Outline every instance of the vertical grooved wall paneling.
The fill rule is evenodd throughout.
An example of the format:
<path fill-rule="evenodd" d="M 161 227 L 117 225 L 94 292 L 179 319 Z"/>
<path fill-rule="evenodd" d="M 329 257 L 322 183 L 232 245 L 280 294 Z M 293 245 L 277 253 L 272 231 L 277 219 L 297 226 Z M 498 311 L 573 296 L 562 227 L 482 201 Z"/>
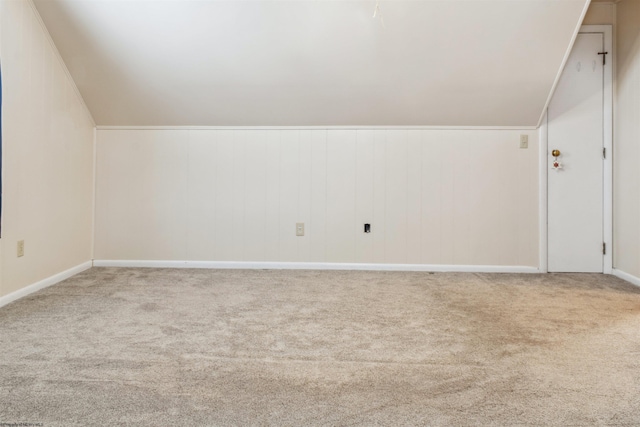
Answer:
<path fill-rule="evenodd" d="M 516 130 L 280 129 L 278 130 L 98 130 L 98 203 L 96 259 L 373 263 L 538 266 L 537 132 Z M 529 134 L 529 149 L 519 149 L 519 134 Z M 305 223 L 305 237 L 296 236 L 295 223 Z M 364 234 L 364 223 L 371 223 L 371 233 Z"/>

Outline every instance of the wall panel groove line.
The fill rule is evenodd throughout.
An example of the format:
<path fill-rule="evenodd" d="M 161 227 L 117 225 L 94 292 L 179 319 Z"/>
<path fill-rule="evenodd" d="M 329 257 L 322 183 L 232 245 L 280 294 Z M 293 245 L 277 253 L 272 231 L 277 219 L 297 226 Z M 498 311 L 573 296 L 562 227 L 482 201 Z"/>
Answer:
<path fill-rule="evenodd" d="M 324 149 L 325 153 L 324 158 L 324 166 L 325 189 L 324 208 L 325 212 L 323 233 L 324 235 L 323 245 L 324 253 L 323 261 L 326 261 L 328 258 L 326 240 L 327 242 L 327 204 L 326 202 L 328 198 L 328 176 L 326 172 L 328 169 L 328 158 L 327 154 L 328 144 L 328 131 L 324 130 Z"/>
<path fill-rule="evenodd" d="M 352 236 L 354 248 L 356 248 L 356 242 L 358 230 L 358 225 L 360 218 L 358 214 L 358 178 L 359 164 L 358 159 L 361 158 L 357 154 L 362 131 L 358 129 L 355 136 L 356 151 L 356 155 L 353 160 L 353 167 L 356 172 L 354 179 L 354 186 L 356 190 L 356 197 L 353 198 L 353 209 L 355 213 L 353 223 L 353 227 L 355 231 Z M 357 260 L 358 256 L 357 249 L 353 259 Z"/>

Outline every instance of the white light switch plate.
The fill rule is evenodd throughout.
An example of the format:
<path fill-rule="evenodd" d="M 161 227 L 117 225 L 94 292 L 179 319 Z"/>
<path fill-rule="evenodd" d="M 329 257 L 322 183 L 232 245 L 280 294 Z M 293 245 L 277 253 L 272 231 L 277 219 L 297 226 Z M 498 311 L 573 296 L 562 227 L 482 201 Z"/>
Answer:
<path fill-rule="evenodd" d="M 304 223 L 296 223 L 296 236 L 304 236 Z"/>

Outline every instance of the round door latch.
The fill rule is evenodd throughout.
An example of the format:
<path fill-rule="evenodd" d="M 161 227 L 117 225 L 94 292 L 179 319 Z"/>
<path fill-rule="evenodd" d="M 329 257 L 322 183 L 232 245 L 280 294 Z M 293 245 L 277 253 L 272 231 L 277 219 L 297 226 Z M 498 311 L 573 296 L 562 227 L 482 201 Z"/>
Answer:
<path fill-rule="evenodd" d="M 557 157 L 560 156 L 561 152 L 559 150 L 555 149 L 551 153 L 553 157 Z"/>

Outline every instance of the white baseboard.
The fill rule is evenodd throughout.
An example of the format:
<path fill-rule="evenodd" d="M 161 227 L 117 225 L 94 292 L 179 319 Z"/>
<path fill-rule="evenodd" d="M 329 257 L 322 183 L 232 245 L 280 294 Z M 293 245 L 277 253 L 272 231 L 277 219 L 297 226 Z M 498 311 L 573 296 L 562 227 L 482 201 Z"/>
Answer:
<path fill-rule="evenodd" d="M 0 308 L 8 304 L 35 292 L 58 283 L 92 267 L 92 262 L 88 261 L 86 262 L 62 272 L 49 277 L 4 296 L 0 298 Z"/>
<path fill-rule="evenodd" d="M 640 286 L 640 278 L 637 277 L 630 274 L 614 268 L 613 270 L 612 268 L 612 274 L 617 277 L 626 281 L 636 286 Z"/>
<path fill-rule="evenodd" d="M 474 272 L 497 273 L 540 273 L 539 269 L 535 267 L 523 266 L 462 265 L 437 265 L 415 264 L 384 264 L 362 263 L 327 263 L 305 262 L 246 262 L 224 261 L 169 261 L 147 260 L 94 260 L 94 267 L 132 267 L 155 268 L 198 268 L 221 269 L 280 269 L 303 270 L 357 270 L 380 271 L 413 271 L 436 272 Z"/>

